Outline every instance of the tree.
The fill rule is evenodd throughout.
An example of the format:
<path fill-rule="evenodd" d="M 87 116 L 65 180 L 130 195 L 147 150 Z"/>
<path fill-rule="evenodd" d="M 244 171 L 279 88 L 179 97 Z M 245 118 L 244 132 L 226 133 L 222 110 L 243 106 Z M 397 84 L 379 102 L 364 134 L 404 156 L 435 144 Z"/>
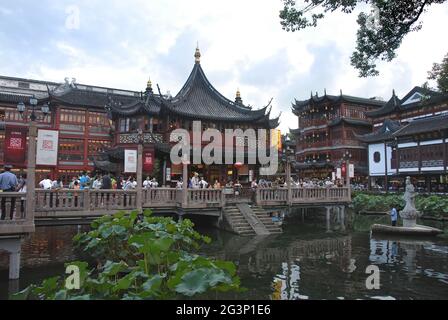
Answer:
<path fill-rule="evenodd" d="M 370 4 L 373 8 L 370 13 L 360 12 L 357 21 L 359 25 L 356 48 L 351 58 L 351 63 L 359 72 L 359 77 L 375 76 L 379 74 L 376 68 L 376 61 L 381 60 L 391 62 L 396 56 L 396 51 L 400 46 L 404 37 L 410 33 L 421 29 L 422 23 L 418 20 L 430 5 L 443 3 L 448 0 L 425 0 L 399 1 L 377 0 L 304 0 L 305 4 L 304 8 L 298 9 L 295 0 L 283 0 L 284 7 L 280 12 L 281 24 L 284 30 L 292 32 L 311 27 L 317 26 L 318 20 L 323 19 L 326 13 L 339 10 L 344 13 L 350 14 L 357 6 L 364 3 Z M 322 11 L 317 12 L 318 8 Z"/>
<path fill-rule="evenodd" d="M 441 92 L 448 93 L 448 54 L 446 54 L 446 55 L 440 64 L 438 63 L 434 63 L 433 66 L 432 70 L 428 72 L 429 76 L 428 79 L 431 80 L 435 80 L 437 83 L 438 88 Z"/>

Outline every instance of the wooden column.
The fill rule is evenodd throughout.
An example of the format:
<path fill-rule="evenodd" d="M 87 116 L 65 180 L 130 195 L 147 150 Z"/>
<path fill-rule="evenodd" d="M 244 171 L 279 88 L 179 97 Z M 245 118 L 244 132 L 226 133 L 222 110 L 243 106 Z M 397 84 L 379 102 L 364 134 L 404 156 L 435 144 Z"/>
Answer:
<path fill-rule="evenodd" d="M 142 180 L 143 160 L 143 146 L 141 142 L 138 143 L 137 156 L 137 181 L 136 208 L 138 212 L 138 213 L 142 213 L 143 209 L 142 185 L 143 179 Z"/>
<path fill-rule="evenodd" d="M 447 143 L 446 136 L 443 140 L 443 150 L 444 166 L 444 171 L 446 175 L 447 171 L 448 161 L 447 156 L 447 146 L 448 148 L 446 141 Z"/>
<path fill-rule="evenodd" d="M 419 138 L 417 143 L 418 155 L 418 173 L 421 174 L 422 162 L 422 158 L 421 147 L 420 140 Z"/>
<path fill-rule="evenodd" d="M 288 205 L 291 205 L 292 203 L 292 194 L 291 177 L 291 163 L 288 161 L 287 160 L 286 167 L 286 177 L 287 181 L 288 197 Z"/>
<path fill-rule="evenodd" d="M 36 158 L 36 151 L 37 127 L 35 121 L 30 121 L 29 130 L 28 152 L 27 167 L 27 178 L 26 185 L 27 183 L 26 202 L 26 219 L 27 225 L 32 225 L 34 228 L 34 216 L 35 192 L 35 180 Z"/>
<path fill-rule="evenodd" d="M 385 188 L 387 194 L 388 192 L 388 164 L 387 149 L 387 145 L 385 140 L 384 142 L 385 162 Z"/>
<path fill-rule="evenodd" d="M 187 162 L 184 158 L 183 165 L 183 174 L 182 193 L 182 205 L 183 207 L 187 207 L 188 203 L 188 160 Z"/>

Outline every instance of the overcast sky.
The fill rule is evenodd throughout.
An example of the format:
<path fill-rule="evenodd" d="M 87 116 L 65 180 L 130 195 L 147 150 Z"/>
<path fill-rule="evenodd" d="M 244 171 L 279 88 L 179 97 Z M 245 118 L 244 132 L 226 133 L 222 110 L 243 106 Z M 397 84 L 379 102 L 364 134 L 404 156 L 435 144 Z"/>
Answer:
<path fill-rule="evenodd" d="M 149 77 L 165 92 L 177 93 L 187 79 L 194 63 L 194 50 L 198 41 L 202 55 L 201 64 L 210 81 L 222 94 L 233 100 L 239 87 L 244 103 L 260 109 L 273 97 L 273 112 L 275 116 L 282 110 L 281 129 L 297 128 L 297 119 L 290 113 L 292 100 L 308 99 L 311 91 L 323 94 L 325 87 L 328 94 L 339 94 L 341 88 L 345 94 L 367 97 L 379 96 L 389 100 L 394 87 L 401 98 L 412 88 L 425 82 L 433 62 L 440 62 L 448 50 L 446 35 L 448 28 L 448 5 L 433 6 L 423 16 L 423 29 L 407 37 L 398 53 L 398 59 L 386 64 L 380 64 L 380 77 L 359 79 L 349 60 L 355 45 L 358 11 L 350 15 L 338 13 L 330 15 L 316 28 L 290 34 L 282 30 L 278 16 L 282 4 L 281 0 L 228 0 L 222 1 L 200 0 L 138 0 L 116 1 L 84 0 L 62 1 L 1 0 L 0 5 L 0 75 L 63 82 L 64 77 L 75 77 L 79 83 L 142 91 Z"/>

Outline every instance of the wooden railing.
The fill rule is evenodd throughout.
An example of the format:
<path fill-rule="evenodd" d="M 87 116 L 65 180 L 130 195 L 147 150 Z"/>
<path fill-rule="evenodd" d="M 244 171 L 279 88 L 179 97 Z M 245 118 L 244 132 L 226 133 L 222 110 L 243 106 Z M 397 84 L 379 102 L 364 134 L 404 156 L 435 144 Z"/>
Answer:
<path fill-rule="evenodd" d="M 34 218 L 33 214 L 27 214 L 26 209 L 26 193 L 20 193 L 0 192 L 0 209 L 1 213 L 0 222 L 0 236 L 9 235 L 15 235 L 29 233 L 34 232 Z"/>

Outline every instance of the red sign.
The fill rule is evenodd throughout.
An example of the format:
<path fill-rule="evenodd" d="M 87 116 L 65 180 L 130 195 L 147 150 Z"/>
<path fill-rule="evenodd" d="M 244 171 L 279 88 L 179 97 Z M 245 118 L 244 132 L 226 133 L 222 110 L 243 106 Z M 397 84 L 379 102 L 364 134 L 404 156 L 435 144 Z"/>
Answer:
<path fill-rule="evenodd" d="M 26 158 L 26 148 L 27 128 L 16 128 L 6 127 L 5 133 L 4 156 L 4 164 L 13 164 L 24 165 Z"/>
<path fill-rule="evenodd" d="M 342 165 L 342 175 L 345 177 L 347 171 L 345 170 L 347 170 L 346 165 L 344 162 Z"/>
<path fill-rule="evenodd" d="M 145 152 L 144 155 L 143 167 L 143 171 L 148 172 L 152 172 L 154 167 L 154 153 L 152 152 Z"/>

